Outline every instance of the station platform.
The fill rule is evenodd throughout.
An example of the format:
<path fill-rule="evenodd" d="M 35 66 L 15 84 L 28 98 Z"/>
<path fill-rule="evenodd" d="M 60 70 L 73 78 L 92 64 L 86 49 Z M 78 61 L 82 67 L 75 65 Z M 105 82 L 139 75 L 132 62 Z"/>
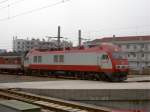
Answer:
<path fill-rule="evenodd" d="M 58 81 L 54 80 L 56 81 L 44 81 L 28 82 L 19 82 L 13 83 L 15 82 L 11 83 L 2 83 L 1 82 L 0 87 L 13 88 L 22 88 L 39 89 L 150 89 L 150 82 L 136 82 L 132 81 L 117 83 L 106 82 L 100 81 L 95 81 L 79 80 L 62 80 Z"/>
<path fill-rule="evenodd" d="M 66 100 L 92 104 L 100 106 L 105 106 L 113 108 L 126 109 L 128 110 L 133 109 L 147 110 L 143 112 L 149 112 L 150 110 L 150 106 L 149 108 L 150 102 L 150 82 L 137 82 L 133 79 L 129 79 L 127 82 L 115 83 L 99 81 L 76 80 L 63 80 L 43 81 L 29 82 L 5 83 L 1 83 L 0 86 L 2 88 L 19 88 L 24 91 L 33 93 L 41 95 L 47 96 L 64 99 Z"/>

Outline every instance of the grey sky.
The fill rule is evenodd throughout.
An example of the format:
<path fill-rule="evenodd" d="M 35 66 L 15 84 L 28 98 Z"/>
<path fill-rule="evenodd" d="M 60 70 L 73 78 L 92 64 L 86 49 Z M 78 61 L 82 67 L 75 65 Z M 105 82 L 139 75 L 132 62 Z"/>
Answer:
<path fill-rule="evenodd" d="M 12 46 L 12 36 L 15 35 L 19 36 L 20 38 L 33 37 L 42 39 L 47 35 L 55 36 L 57 32 L 57 26 L 61 24 L 62 30 L 62 36 L 67 37 L 74 42 L 77 43 L 77 30 L 80 29 L 83 31 L 83 37 L 92 39 L 99 38 L 103 36 L 112 36 L 113 34 L 118 35 L 146 35 L 150 34 L 150 0 L 71 0 L 67 2 L 62 4 L 61 4 L 32 13 L 14 18 L 9 20 L 0 21 L 0 48 L 5 48 L 10 49 Z M 8 2 L 0 4 L 0 18 L 11 17 L 17 14 L 37 8 L 43 6 L 61 1 L 62 0 L 9 0 L 9 4 L 20 1 L 17 4 L 10 6 L 10 8 L 1 9 L 1 7 L 7 6 Z"/>

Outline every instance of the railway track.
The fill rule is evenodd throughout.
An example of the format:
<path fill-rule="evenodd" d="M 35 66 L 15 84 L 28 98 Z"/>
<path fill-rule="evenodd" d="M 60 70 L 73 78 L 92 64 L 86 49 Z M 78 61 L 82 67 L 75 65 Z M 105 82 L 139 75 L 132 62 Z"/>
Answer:
<path fill-rule="evenodd" d="M 29 77 L 31 76 L 31 77 L 37 77 L 39 78 L 41 77 L 44 78 L 47 77 L 47 78 L 51 78 L 51 79 L 60 79 L 61 80 L 61 79 L 66 79 L 66 80 L 90 80 L 90 81 L 95 81 L 96 79 L 95 80 L 93 79 L 93 80 L 90 80 L 90 79 L 82 79 L 82 78 L 78 78 L 78 77 L 64 77 L 64 76 L 54 77 L 54 76 L 40 76 L 40 75 L 36 76 L 35 75 L 26 75 L 24 74 L 25 75 L 21 74 L 21 75 L 17 75 L 17 74 L 10 74 L 10 73 L 0 73 L 1 75 L 12 75 L 13 76 L 14 75 L 22 77 L 21 76 L 28 76 Z M 146 83 L 146 82 L 150 82 L 150 79 L 140 79 L 140 80 L 127 80 L 119 83 L 134 83 L 134 82 L 139 82 L 140 83 L 140 82 L 142 83 L 142 82 L 145 82 Z M 104 82 L 104 80 L 99 80 L 99 81 L 103 81 Z M 131 79 L 131 77 L 129 77 Z M 141 77 L 141 78 L 143 78 Z M 134 78 L 134 77 L 133 77 Z M 97 80 L 98 81 L 98 80 Z M 106 81 L 105 82 L 106 82 Z"/>
<path fill-rule="evenodd" d="M 25 76 L 39 77 L 44 77 L 56 79 L 61 79 L 74 80 L 89 80 L 93 81 L 91 80 L 95 81 L 93 80 L 102 81 L 106 81 L 106 79 L 97 79 L 83 78 L 74 76 L 74 77 L 72 76 L 68 76 L 68 77 L 60 75 L 55 74 L 57 75 L 53 76 L 48 75 L 50 76 L 46 75 L 35 75 L 31 74 L 33 75 L 28 75 L 20 73 L 21 74 L 17 73 L 19 74 L 12 74 L 5 72 L 7 73 L 0 73 L 0 74 L 7 75 L 12 75 Z"/>
<path fill-rule="evenodd" d="M 29 103 L 37 105 L 43 108 L 43 109 L 47 109 L 55 112 L 112 112 L 112 110 L 108 108 L 104 107 L 90 106 L 92 105 L 78 103 L 74 102 L 66 101 L 54 98 L 47 97 L 33 94 L 20 91 L 19 91 L 15 89 L 0 89 L 0 98 L 7 99 L 13 99 Z"/>

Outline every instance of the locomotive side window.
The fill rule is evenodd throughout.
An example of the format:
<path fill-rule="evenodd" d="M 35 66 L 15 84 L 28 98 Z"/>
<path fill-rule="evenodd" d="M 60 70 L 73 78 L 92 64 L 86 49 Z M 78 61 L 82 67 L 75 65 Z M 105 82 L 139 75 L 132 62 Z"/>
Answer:
<path fill-rule="evenodd" d="M 64 55 L 60 55 L 59 58 L 59 62 L 64 62 Z"/>
<path fill-rule="evenodd" d="M 34 60 L 33 58 L 34 63 L 41 63 L 42 61 L 42 57 L 40 56 L 34 56 Z"/>
<path fill-rule="evenodd" d="M 54 59 L 53 57 L 54 63 L 63 62 L 64 62 L 64 55 L 54 55 Z"/>
<path fill-rule="evenodd" d="M 55 63 L 58 62 L 58 55 L 54 55 L 54 61 Z"/>
<path fill-rule="evenodd" d="M 37 63 L 37 56 L 34 56 L 34 61 L 33 59 L 34 63 Z"/>
<path fill-rule="evenodd" d="M 104 54 L 103 54 L 101 58 L 103 60 L 109 60 L 109 59 L 108 55 Z"/>
<path fill-rule="evenodd" d="M 41 63 L 42 61 L 42 57 L 40 56 L 38 56 L 38 63 Z"/>

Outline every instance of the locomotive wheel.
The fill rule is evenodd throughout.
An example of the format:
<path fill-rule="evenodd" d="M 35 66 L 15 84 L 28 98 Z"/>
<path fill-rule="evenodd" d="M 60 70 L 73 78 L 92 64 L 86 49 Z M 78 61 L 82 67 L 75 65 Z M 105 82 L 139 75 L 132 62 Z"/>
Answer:
<path fill-rule="evenodd" d="M 117 77 L 110 77 L 109 80 L 111 82 L 122 82 L 123 80 L 123 79 L 119 77 L 115 78 Z"/>
<path fill-rule="evenodd" d="M 111 82 L 122 82 L 127 79 L 126 78 L 125 76 L 128 76 L 125 74 L 120 73 L 121 75 L 113 74 L 112 73 L 111 77 L 109 77 Z M 122 75 L 124 75 L 125 75 L 123 78 Z"/>
<path fill-rule="evenodd" d="M 104 73 L 101 73 L 100 75 L 100 79 L 103 81 L 110 81 L 109 77 Z"/>
<path fill-rule="evenodd" d="M 109 82 L 121 82 L 125 80 L 119 77 L 109 77 Z"/>
<path fill-rule="evenodd" d="M 78 72 L 78 79 L 83 80 L 84 80 L 84 72 Z"/>
<path fill-rule="evenodd" d="M 93 80 L 94 79 L 93 74 L 88 72 L 84 72 L 84 79 L 87 80 L 91 80 L 92 79 Z"/>
<path fill-rule="evenodd" d="M 100 79 L 100 74 L 96 73 L 95 74 L 95 80 L 99 81 Z"/>
<path fill-rule="evenodd" d="M 54 78 L 54 73 L 51 71 L 48 72 L 48 77 L 50 77 Z"/>

